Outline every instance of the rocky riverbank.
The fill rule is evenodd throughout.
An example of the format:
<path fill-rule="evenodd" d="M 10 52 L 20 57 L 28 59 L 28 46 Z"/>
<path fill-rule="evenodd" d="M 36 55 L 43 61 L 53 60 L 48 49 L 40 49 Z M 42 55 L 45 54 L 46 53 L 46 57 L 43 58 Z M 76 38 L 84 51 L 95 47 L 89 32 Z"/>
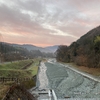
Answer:
<path fill-rule="evenodd" d="M 47 70 L 46 72 L 48 77 L 49 83 L 50 88 L 55 90 L 56 94 L 58 98 L 95 98 L 94 100 L 97 98 L 100 98 L 100 83 L 93 80 L 84 76 L 83 75 L 78 73 L 73 70 L 70 69 L 63 65 L 56 62 L 50 62 L 50 61 L 44 64 L 47 66 Z"/>

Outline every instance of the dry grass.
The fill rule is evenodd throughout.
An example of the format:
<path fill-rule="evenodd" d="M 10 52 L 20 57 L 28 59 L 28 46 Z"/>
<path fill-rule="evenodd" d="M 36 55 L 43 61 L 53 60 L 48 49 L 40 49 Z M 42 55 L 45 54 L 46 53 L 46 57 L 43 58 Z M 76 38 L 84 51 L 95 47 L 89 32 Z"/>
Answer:
<path fill-rule="evenodd" d="M 34 80 L 30 80 L 28 81 L 24 81 L 20 83 L 20 84 L 26 88 L 27 90 L 32 88 L 33 87 L 37 86 L 36 85 L 36 84 Z"/>
<path fill-rule="evenodd" d="M 100 76 L 100 68 L 89 68 L 82 66 L 77 68 L 79 68 L 79 69 L 83 71 L 96 76 Z"/>
<path fill-rule="evenodd" d="M 47 59 L 42 59 L 43 62 L 47 62 Z"/>
<path fill-rule="evenodd" d="M 0 83 L 0 100 L 2 100 L 2 99 L 5 95 L 5 94 L 8 90 L 12 83 L 13 82 L 8 82 L 4 83 Z"/>
<path fill-rule="evenodd" d="M 100 76 L 100 68 L 90 68 L 83 66 L 78 66 L 72 63 L 69 64 L 71 65 L 79 70 L 90 74 L 96 76 Z"/>

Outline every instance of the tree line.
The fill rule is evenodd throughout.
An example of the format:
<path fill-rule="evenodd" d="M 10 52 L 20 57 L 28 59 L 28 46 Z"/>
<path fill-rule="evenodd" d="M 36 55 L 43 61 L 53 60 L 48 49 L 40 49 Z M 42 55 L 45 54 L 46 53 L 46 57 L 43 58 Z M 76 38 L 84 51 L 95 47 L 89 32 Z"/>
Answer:
<path fill-rule="evenodd" d="M 57 51 L 56 52 L 56 57 L 57 61 L 66 62 L 68 63 L 73 62 L 80 66 L 92 67 L 96 68 L 100 67 L 100 26 L 98 30 L 98 28 L 94 29 L 83 36 L 78 40 L 77 41 L 72 43 L 70 46 L 62 45 L 59 46 Z"/>
<path fill-rule="evenodd" d="M 31 59 L 39 57 L 51 57 L 55 56 L 51 53 L 44 53 L 38 50 L 32 50 L 30 51 L 25 48 L 21 47 L 14 47 L 6 43 L 2 42 L 0 42 L 0 62 L 14 61 L 18 60 Z"/>

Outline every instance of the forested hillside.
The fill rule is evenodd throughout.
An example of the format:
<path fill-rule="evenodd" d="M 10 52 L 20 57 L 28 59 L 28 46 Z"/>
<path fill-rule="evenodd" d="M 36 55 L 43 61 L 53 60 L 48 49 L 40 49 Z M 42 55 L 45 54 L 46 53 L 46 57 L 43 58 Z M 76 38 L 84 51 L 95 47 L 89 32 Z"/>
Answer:
<path fill-rule="evenodd" d="M 32 59 L 38 57 L 53 57 L 54 56 L 53 53 L 44 53 L 38 50 L 32 50 L 30 51 L 25 48 L 21 47 L 15 47 L 10 44 L 2 42 L 0 42 L 0 62 L 11 61 L 21 60 L 28 59 Z"/>
<path fill-rule="evenodd" d="M 74 62 L 78 65 L 90 67 L 100 67 L 100 26 L 98 27 L 93 29 L 79 39 L 75 42 L 74 42 L 69 46 L 68 47 L 64 45 L 59 46 L 59 47 L 56 53 L 57 53 L 57 56 L 56 57 L 58 61 L 67 62 Z"/>

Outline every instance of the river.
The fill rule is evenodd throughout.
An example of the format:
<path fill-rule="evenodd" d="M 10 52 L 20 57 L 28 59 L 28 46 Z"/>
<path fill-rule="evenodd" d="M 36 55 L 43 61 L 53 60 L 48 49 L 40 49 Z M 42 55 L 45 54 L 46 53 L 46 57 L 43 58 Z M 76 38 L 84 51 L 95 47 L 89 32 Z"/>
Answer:
<path fill-rule="evenodd" d="M 95 79 L 95 78 L 90 75 L 83 73 L 66 64 L 67 65 L 64 65 L 60 63 L 56 62 L 57 61 L 50 59 L 52 60 L 48 60 L 48 62 L 42 62 L 39 68 L 40 68 L 38 76 L 39 84 L 38 90 L 39 88 L 39 90 L 43 90 L 44 88 L 44 90 L 53 89 L 55 92 L 57 96 L 57 98 L 61 99 L 70 98 L 92 98 L 94 100 L 100 100 L 99 97 L 100 99 L 100 82 L 99 82 L 100 80 Z"/>
<path fill-rule="evenodd" d="M 90 75 L 91 76 L 84 74 L 81 73 L 83 72 L 78 73 L 80 72 L 74 69 L 70 66 L 68 65 L 64 65 L 59 63 L 52 60 L 53 61 L 49 61 L 45 63 L 45 64 L 47 68 L 46 74 L 47 74 L 49 82 L 49 87 L 52 89 L 54 89 L 58 98 L 100 98 L 100 82 L 99 82 L 100 80 L 96 81 L 94 81 L 98 79 L 96 79 Z"/>

